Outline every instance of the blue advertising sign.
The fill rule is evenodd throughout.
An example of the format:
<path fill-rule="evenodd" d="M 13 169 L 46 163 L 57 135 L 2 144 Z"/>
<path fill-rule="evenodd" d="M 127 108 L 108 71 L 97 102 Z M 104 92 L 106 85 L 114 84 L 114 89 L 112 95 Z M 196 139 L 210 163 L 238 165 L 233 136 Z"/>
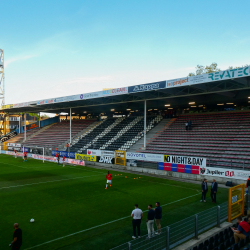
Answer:
<path fill-rule="evenodd" d="M 64 157 L 69 158 L 69 154 L 70 154 L 70 158 L 76 159 L 75 158 L 75 153 L 73 152 L 68 153 L 67 151 L 60 151 L 52 150 L 52 156 L 56 156 L 57 151 L 58 152 L 60 156 L 61 157 L 66 156 Z"/>
<path fill-rule="evenodd" d="M 132 93 L 139 92 L 155 90 L 166 88 L 166 81 L 160 81 L 162 82 L 157 82 L 146 84 L 139 85 L 133 86 L 128 87 L 128 93 Z"/>

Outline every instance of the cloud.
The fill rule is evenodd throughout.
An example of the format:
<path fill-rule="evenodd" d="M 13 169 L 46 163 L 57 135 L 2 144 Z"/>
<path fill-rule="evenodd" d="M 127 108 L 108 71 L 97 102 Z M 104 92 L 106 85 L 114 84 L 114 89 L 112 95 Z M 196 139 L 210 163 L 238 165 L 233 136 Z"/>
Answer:
<path fill-rule="evenodd" d="M 19 55 L 14 57 L 13 57 L 9 59 L 5 60 L 4 64 L 5 68 L 9 66 L 8 65 L 14 62 L 27 60 L 33 58 L 37 56 L 35 55 Z"/>

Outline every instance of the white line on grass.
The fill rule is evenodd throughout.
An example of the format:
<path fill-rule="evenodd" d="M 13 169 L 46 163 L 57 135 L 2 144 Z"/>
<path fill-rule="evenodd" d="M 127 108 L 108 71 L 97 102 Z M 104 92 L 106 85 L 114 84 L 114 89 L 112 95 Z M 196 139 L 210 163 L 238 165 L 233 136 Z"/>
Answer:
<path fill-rule="evenodd" d="M 27 250 L 28 250 L 36 248 L 50 243 L 53 242 L 64 239 L 65 238 L 76 235 L 77 234 L 81 233 L 104 226 L 127 218 L 130 218 L 130 216 L 125 216 L 127 217 L 122 217 L 122 218 L 105 223 L 99 225 L 86 229 L 73 233 L 68 235 L 51 240 L 35 246 L 28 248 L 24 249 Z M 189 196 L 185 198 L 180 199 L 163 205 L 162 206 L 172 205 L 170 204 L 176 203 L 183 200 L 199 195 L 200 194 L 194 194 L 196 195 Z M 149 210 L 146 210 L 142 212 L 145 212 Z"/>
<path fill-rule="evenodd" d="M 0 187 L 0 190 L 3 189 L 13 188 L 20 187 L 28 186 L 33 185 L 37 185 L 41 184 L 50 183 L 64 181 L 72 180 L 77 179 L 86 178 L 96 176 L 102 175 L 100 174 L 98 175 L 94 175 L 86 176 L 71 178 L 56 180 L 50 181 L 40 182 L 27 184 L 12 186 L 4 187 Z"/>

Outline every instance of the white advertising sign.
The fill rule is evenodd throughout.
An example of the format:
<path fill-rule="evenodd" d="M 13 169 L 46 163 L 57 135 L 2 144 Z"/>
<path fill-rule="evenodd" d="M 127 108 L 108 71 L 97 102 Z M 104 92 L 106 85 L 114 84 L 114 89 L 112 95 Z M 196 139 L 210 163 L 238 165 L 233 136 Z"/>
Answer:
<path fill-rule="evenodd" d="M 185 86 L 202 83 L 208 82 L 212 82 L 222 80 L 226 80 L 235 78 L 242 77 L 250 76 L 250 66 L 246 66 L 248 67 L 243 67 L 241 68 L 228 70 L 205 74 L 194 76 L 169 80 L 166 81 L 166 88 Z"/>
<path fill-rule="evenodd" d="M 205 175 L 217 177 L 223 177 L 235 179 L 239 179 L 246 180 L 248 179 L 250 175 L 250 171 L 238 170 L 232 169 L 228 169 L 212 167 L 201 167 L 200 170 L 200 175 Z"/>
<path fill-rule="evenodd" d="M 144 161 L 159 162 L 163 162 L 164 156 L 165 155 L 155 154 L 139 153 L 131 152 L 127 152 L 126 155 L 126 159 L 131 160 L 129 159 Z"/>
<path fill-rule="evenodd" d="M 102 91 L 98 91 L 98 92 L 87 93 L 83 94 L 80 95 L 80 100 L 90 99 L 94 98 L 98 98 L 103 96 L 103 92 Z"/>
<path fill-rule="evenodd" d="M 188 156 L 184 156 L 168 155 L 164 155 L 164 162 L 167 163 L 181 164 L 188 165 L 194 165 L 199 166 L 206 167 L 206 158 L 194 157 Z"/>
<path fill-rule="evenodd" d="M 123 88 L 118 88 L 106 90 L 103 91 L 103 96 L 109 96 L 116 95 L 127 94 L 128 92 L 128 87 L 121 87 Z"/>
<path fill-rule="evenodd" d="M 99 156 L 105 156 L 114 158 L 115 154 L 115 153 L 114 151 L 98 150 L 91 149 L 87 149 L 87 153 L 88 155 Z"/>

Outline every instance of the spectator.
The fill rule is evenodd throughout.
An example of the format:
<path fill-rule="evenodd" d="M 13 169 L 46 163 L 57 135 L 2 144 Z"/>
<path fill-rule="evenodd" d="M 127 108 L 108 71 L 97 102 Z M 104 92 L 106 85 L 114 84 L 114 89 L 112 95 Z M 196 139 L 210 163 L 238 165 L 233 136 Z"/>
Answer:
<path fill-rule="evenodd" d="M 161 226 L 162 212 L 162 208 L 160 206 L 160 202 L 156 202 L 155 215 L 155 220 L 158 231 L 159 232 L 155 232 L 155 234 L 160 234 L 161 232 Z"/>
<path fill-rule="evenodd" d="M 69 151 L 69 143 L 66 144 L 67 150 L 68 153 Z"/>
<path fill-rule="evenodd" d="M 239 243 L 237 242 L 241 239 L 245 239 L 248 235 L 249 236 L 250 229 L 250 225 L 247 222 L 243 221 L 242 222 L 242 217 L 240 216 L 238 217 L 237 217 L 238 229 L 236 228 L 232 228 L 232 229 L 234 233 L 235 243 Z"/>
<path fill-rule="evenodd" d="M 147 239 L 150 239 L 152 235 L 153 237 L 154 235 L 154 226 L 155 212 L 152 208 L 152 205 L 148 205 L 148 209 L 149 209 L 147 218 L 146 222 L 147 221 L 148 236 Z"/>
<path fill-rule="evenodd" d="M 216 181 L 215 180 L 214 178 L 211 186 L 211 198 L 213 203 L 216 203 L 216 196 L 218 185 Z"/>
<path fill-rule="evenodd" d="M 202 201 L 206 202 L 206 194 L 208 190 L 207 182 L 207 178 L 206 180 L 205 178 L 201 185 L 201 187 L 202 193 L 200 202 L 204 202 Z"/>
<path fill-rule="evenodd" d="M 247 180 L 246 185 L 246 189 L 249 185 L 250 187 L 250 175 L 249 178 Z"/>
<path fill-rule="evenodd" d="M 188 129 L 191 130 L 192 122 L 190 119 L 188 122 Z"/>
<path fill-rule="evenodd" d="M 188 120 L 185 124 L 186 128 L 187 131 L 188 129 Z"/>
<path fill-rule="evenodd" d="M 143 214 L 142 210 L 138 208 L 138 204 L 135 204 L 135 208 L 132 212 L 131 216 L 133 219 L 132 223 L 133 227 L 133 234 L 132 238 L 135 239 L 136 239 L 136 229 L 137 227 L 138 238 L 140 238 L 140 230 L 141 220 L 143 216 Z"/>
<path fill-rule="evenodd" d="M 22 244 L 22 231 L 19 227 L 19 225 L 20 224 L 16 223 L 14 225 L 15 232 L 14 230 L 13 236 L 13 240 L 9 245 L 9 247 L 13 247 L 10 249 L 15 250 L 19 250 Z"/>

